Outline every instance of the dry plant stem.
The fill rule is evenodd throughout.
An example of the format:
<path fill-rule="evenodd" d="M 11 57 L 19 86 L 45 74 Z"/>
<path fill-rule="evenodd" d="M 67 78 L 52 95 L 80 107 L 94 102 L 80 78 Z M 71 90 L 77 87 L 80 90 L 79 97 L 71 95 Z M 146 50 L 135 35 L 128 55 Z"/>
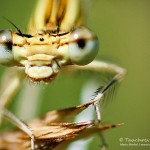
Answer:
<path fill-rule="evenodd" d="M 29 132 L 28 129 L 33 132 L 36 138 L 35 149 L 45 150 L 45 149 L 49 150 L 50 145 L 52 150 L 53 149 L 55 148 L 59 150 L 63 150 L 61 145 L 67 145 L 74 140 L 77 140 L 86 138 L 91 136 L 94 134 L 100 133 L 105 130 L 118 126 L 120 126 L 120 124 L 116 125 L 106 126 L 97 127 L 94 122 L 88 122 L 68 123 L 62 123 L 61 120 L 61 116 L 63 116 L 66 121 L 65 116 L 68 120 L 68 116 L 72 116 L 71 117 L 75 116 L 80 112 L 85 109 L 89 106 L 92 105 L 96 101 L 90 101 L 92 102 L 86 104 L 62 110 L 55 110 L 55 118 L 58 122 L 59 123 L 55 123 L 49 122 L 54 120 L 52 120 L 47 119 L 52 117 L 53 116 L 49 115 L 53 113 L 49 112 L 41 119 L 34 120 L 29 123 L 30 130 L 27 125 L 25 128 L 27 127 L 27 129 L 24 129 L 24 125 L 21 124 L 23 129 L 23 130 L 27 130 L 26 133 Z M 6 133 L 1 134 L 0 141 L 0 149 L 2 149 L 15 150 L 17 146 L 18 147 L 23 150 L 29 150 L 30 148 L 30 139 L 26 134 L 21 131 L 16 131 L 12 132 Z M 14 118 L 14 116 L 4 110 L 5 114 L 7 114 L 7 118 L 8 117 Z M 59 144 L 60 146 L 62 148 L 59 148 Z M 67 112 L 67 115 L 64 114 Z"/>
<path fill-rule="evenodd" d="M 95 100 L 91 101 L 85 104 L 81 105 L 68 108 L 64 109 L 56 110 L 51 111 L 45 114 L 42 118 L 33 120 L 30 124 L 32 125 L 32 123 L 37 122 L 43 123 L 46 124 L 54 122 L 59 123 L 61 123 L 70 119 L 74 117 L 80 113 L 84 110 L 88 108 L 89 106 L 94 104 L 95 101 L 93 101 Z"/>
<path fill-rule="evenodd" d="M 83 139 L 86 139 L 90 137 L 95 134 L 100 133 L 104 132 L 103 131 L 118 127 L 124 125 L 122 124 L 118 124 L 114 125 L 108 125 L 99 127 L 93 126 L 95 127 L 88 128 L 85 130 L 80 134 L 73 139 L 66 141 L 62 143 L 57 146 L 55 146 L 57 147 L 53 149 L 55 150 L 65 150 L 69 143 L 70 144 L 72 142 Z"/>

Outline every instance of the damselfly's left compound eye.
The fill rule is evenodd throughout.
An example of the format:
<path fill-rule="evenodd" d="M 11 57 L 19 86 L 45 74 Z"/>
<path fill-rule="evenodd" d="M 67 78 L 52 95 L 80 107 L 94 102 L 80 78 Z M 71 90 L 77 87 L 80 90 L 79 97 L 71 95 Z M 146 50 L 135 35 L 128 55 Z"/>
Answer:
<path fill-rule="evenodd" d="M 73 31 L 70 37 L 69 46 L 69 51 L 71 62 L 74 64 L 81 65 L 85 65 L 93 61 L 97 54 L 98 53 L 99 45 L 97 37 L 88 29 L 84 27 L 81 27 Z"/>
<path fill-rule="evenodd" d="M 4 65 L 7 64 L 11 63 L 12 59 L 13 61 L 12 48 L 12 32 L 9 30 L 1 30 L 0 33 L 0 64 Z"/>

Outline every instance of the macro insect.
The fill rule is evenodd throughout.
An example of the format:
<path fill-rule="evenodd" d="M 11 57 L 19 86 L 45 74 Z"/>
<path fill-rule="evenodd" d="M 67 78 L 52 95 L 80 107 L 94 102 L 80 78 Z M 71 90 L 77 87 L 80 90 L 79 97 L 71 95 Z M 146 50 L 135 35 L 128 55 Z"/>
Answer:
<path fill-rule="evenodd" d="M 107 91 L 114 84 L 122 79 L 125 74 L 125 70 L 118 66 L 107 62 L 99 61 L 94 60 L 98 52 L 99 48 L 99 42 L 97 36 L 89 29 L 83 25 L 82 17 L 83 17 L 80 0 L 38 0 L 38 2 L 35 11 L 30 20 L 29 26 L 29 30 L 28 34 L 23 34 L 16 26 L 17 32 L 14 32 L 8 29 L 0 31 L 0 64 L 7 67 L 14 67 L 15 72 L 9 80 L 9 85 L 5 86 L 5 87 L 0 98 L 0 113 L 19 128 L 29 135 L 31 139 L 31 149 L 34 150 L 35 148 L 35 143 L 36 139 L 34 135 L 27 125 L 16 117 L 8 110 L 6 108 L 7 103 L 11 100 L 21 85 L 24 79 L 27 77 L 34 83 L 41 82 L 49 83 L 55 80 L 56 76 L 64 70 L 71 72 L 78 70 L 89 70 L 95 72 L 108 72 L 114 76 L 104 87 L 97 91 L 96 97 L 92 100 L 100 100 Z M 96 119 L 98 123 L 101 121 L 101 116 L 99 108 L 99 101 L 94 104 L 96 112 L 97 117 Z"/>

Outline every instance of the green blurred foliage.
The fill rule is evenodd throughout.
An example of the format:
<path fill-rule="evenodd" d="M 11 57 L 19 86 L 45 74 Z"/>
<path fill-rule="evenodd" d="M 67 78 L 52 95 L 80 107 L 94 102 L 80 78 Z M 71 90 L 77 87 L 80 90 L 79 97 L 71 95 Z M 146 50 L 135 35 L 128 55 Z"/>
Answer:
<path fill-rule="evenodd" d="M 103 113 L 103 122 L 114 124 L 117 123 L 124 123 L 124 126 L 106 132 L 105 136 L 109 144 L 109 149 L 118 150 L 126 149 L 139 150 L 148 150 L 150 147 L 121 147 L 120 145 L 119 138 L 150 138 L 150 123 L 149 119 L 150 111 L 149 107 L 150 105 L 150 79 L 149 81 L 150 73 L 150 0 L 95 0 L 91 2 L 91 8 L 88 17 L 88 26 L 98 35 L 101 45 L 99 54 L 97 59 L 105 58 L 110 59 L 127 69 L 128 74 L 120 87 L 114 101 L 110 105 L 106 107 Z M 42 109 L 40 113 L 45 112 L 51 109 L 66 107 L 79 104 L 79 95 L 82 85 L 87 79 L 81 74 L 73 76 L 65 75 L 59 77 L 57 81 L 48 86 L 47 88 L 43 87 L 42 89 L 43 97 L 42 95 L 43 100 Z M 0 16 L 5 16 L 15 23 L 22 31 L 26 31 L 27 23 L 35 4 L 35 0 L 0 0 Z M 1 18 L 0 19 L 0 29 L 8 28 L 13 29 L 11 25 Z M 91 146 L 91 149 L 98 150 L 99 149 L 99 139 L 96 135 L 94 142 Z"/>

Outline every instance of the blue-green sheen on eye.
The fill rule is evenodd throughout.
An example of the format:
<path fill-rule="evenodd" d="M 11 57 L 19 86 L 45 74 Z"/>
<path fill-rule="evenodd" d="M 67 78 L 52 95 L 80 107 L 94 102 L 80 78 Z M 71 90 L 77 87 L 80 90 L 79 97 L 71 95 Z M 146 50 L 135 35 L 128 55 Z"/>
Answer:
<path fill-rule="evenodd" d="M 12 46 L 12 32 L 9 30 L 1 30 L 0 33 L 0 64 L 4 65 L 7 64 L 11 63 L 12 59 L 13 61 Z"/>
<path fill-rule="evenodd" d="M 72 32 L 72 34 L 70 36 L 69 47 L 69 51 L 71 62 L 74 64 L 81 65 L 85 65 L 93 61 L 96 56 L 98 52 L 99 47 L 99 43 L 97 37 L 88 29 L 84 27 L 81 27 Z"/>

